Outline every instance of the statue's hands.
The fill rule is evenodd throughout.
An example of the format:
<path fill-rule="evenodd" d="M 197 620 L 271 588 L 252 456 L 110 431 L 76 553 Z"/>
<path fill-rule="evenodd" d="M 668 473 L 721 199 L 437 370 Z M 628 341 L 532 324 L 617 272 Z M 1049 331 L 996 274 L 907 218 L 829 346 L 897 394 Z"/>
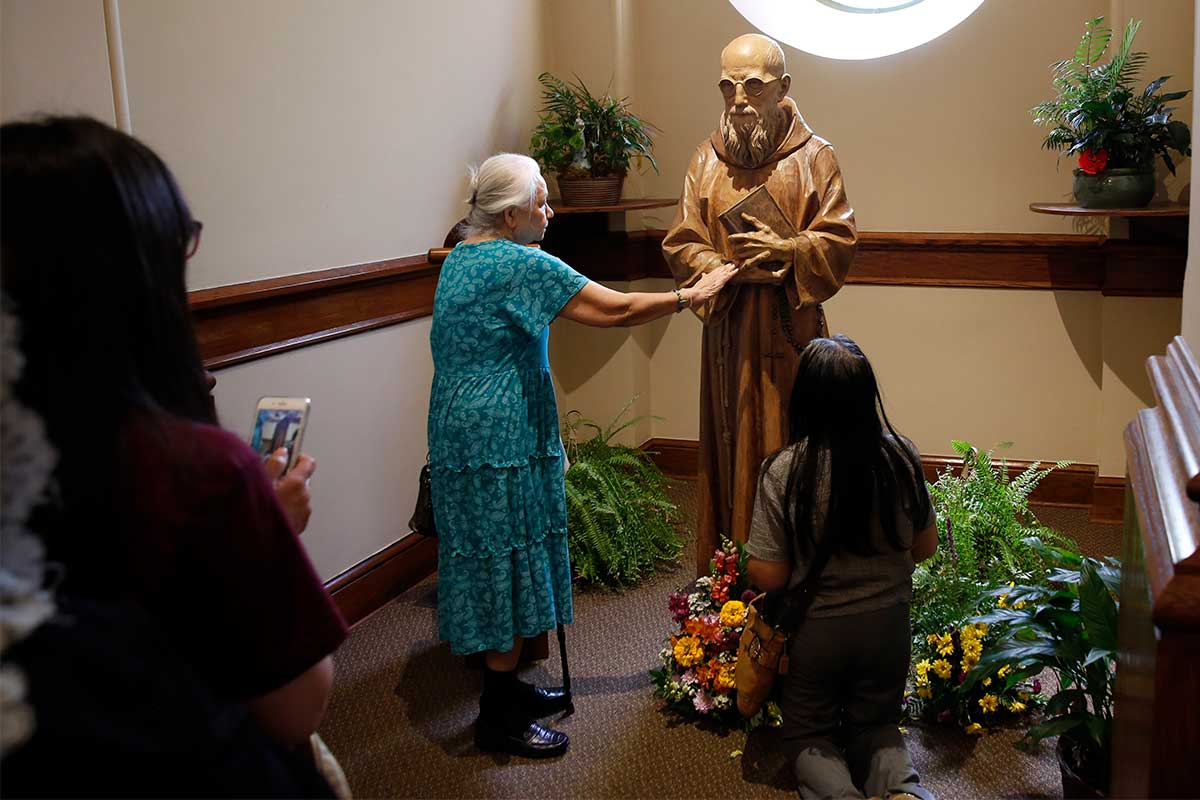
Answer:
<path fill-rule="evenodd" d="M 767 224 L 748 214 L 743 214 L 743 220 L 754 226 L 756 230 L 732 235 L 728 238 L 734 249 L 734 254 L 741 262 L 742 269 L 757 267 L 761 264 L 769 262 L 778 262 L 790 265 L 794 251 L 794 245 L 791 240 L 777 235 Z"/>

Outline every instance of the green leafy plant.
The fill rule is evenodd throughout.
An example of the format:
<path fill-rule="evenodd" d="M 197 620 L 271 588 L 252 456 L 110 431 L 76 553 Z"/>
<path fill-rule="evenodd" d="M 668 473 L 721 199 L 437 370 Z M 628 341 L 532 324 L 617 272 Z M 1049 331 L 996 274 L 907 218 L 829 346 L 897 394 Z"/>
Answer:
<path fill-rule="evenodd" d="M 1080 168 L 1092 175 L 1103 169 L 1131 168 L 1143 171 L 1152 169 L 1155 156 L 1161 156 L 1169 171 L 1176 173 L 1171 151 L 1187 156 L 1191 155 L 1190 130 L 1184 122 L 1170 119 L 1175 108 L 1167 105 L 1186 96 L 1190 91 L 1159 93 L 1169 75 L 1152 80 L 1139 94 L 1133 87 L 1148 58 L 1146 53 L 1132 50 L 1132 44 L 1142 21 L 1131 20 L 1109 61 L 1100 63 L 1109 48 L 1113 32 L 1103 25 L 1103 16 L 1086 22 L 1083 36 L 1073 56 L 1052 65 L 1053 84 L 1058 96 L 1031 109 L 1036 125 L 1051 127 L 1043 143 L 1044 148 L 1080 156 Z"/>
<path fill-rule="evenodd" d="M 657 172 L 657 165 L 651 153 L 653 135 L 659 129 L 629 112 L 627 98 L 617 99 L 608 94 L 598 97 L 592 95 L 581 79 L 569 84 L 548 72 L 538 76 L 542 87 L 543 107 L 531 139 L 530 154 L 544 170 L 569 178 L 601 177 L 627 174 L 631 159 L 647 159 Z"/>
<path fill-rule="evenodd" d="M 1041 580 L 1048 571 L 1039 553 L 1025 542 L 1031 535 L 1064 547 L 1078 549 L 1072 540 L 1042 525 L 1029 508 L 1029 497 L 1040 482 L 1054 470 L 1068 466 L 1072 462 L 1060 461 L 1047 467 L 1036 461 L 1010 481 L 1006 462 L 996 459 L 994 450 L 981 451 L 968 442 L 955 440 L 951 445 L 963 461 L 962 471 L 957 475 L 949 467 L 928 487 L 937 517 L 940 543 L 936 554 L 918 566 L 914 574 L 913 630 L 914 642 L 920 645 L 932 634 L 943 634 L 987 608 L 980 606 L 980 588 L 1004 586 L 1015 580 Z"/>
<path fill-rule="evenodd" d="M 620 422 L 633 404 L 635 397 L 605 429 L 574 411 L 568 414 L 564 423 L 564 436 L 571 465 L 565 477 L 568 518 L 568 540 L 572 563 L 580 579 L 588 583 L 628 586 L 655 571 L 661 562 L 677 562 L 684 542 L 673 526 L 679 518 L 679 510 L 666 493 L 667 479 L 644 451 L 612 442 L 620 432 L 641 421 L 643 416 Z M 594 435 L 585 441 L 580 441 L 580 429 L 593 431 Z"/>
<path fill-rule="evenodd" d="M 1007 605 L 978 618 L 978 622 L 1003 628 L 994 647 L 985 652 L 964 683 L 969 687 L 1004 663 L 1012 666 L 1004 680 L 1009 686 L 1050 669 L 1057 675 L 1059 688 L 1046 705 L 1047 720 L 1030 728 L 1018 745 L 1024 749 L 1047 737 L 1059 736 L 1059 748 L 1071 769 L 1091 787 L 1107 792 L 1111 746 L 1119 606 L 1120 562 L 1111 558 L 1102 562 L 1030 537 L 1026 542 L 1052 569 L 1044 583 L 1027 583 L 1006 587 Z M 999 589 L 987 593 L 997 597 Z"/>

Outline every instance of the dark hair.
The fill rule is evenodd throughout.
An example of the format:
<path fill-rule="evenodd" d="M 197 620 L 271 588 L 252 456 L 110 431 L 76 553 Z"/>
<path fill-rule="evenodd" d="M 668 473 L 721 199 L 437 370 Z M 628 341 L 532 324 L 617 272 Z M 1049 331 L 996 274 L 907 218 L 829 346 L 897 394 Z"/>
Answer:
<path fill-rule="evenodd" d="M 920 462 L 912 447 L 895 432 L 884 411 L 873 369 L 860 348 L 848 336 L 840 335 L 812 340 L 802 353 L 789 405 L 790 437 L 793 458 L 787 480 L 784 504 L 784 531 L 802 554 L 813 552 L 818 531 L 814 529 L 823 469 L 828 469 L 828 502 L 822 525 L 833 553 L 843 550 L 866 556 L 877 552 L 870 536 L 872 511 L 876 511 L 888 543 L 896 550 L 905 548 L 897 530 L 895 509 L 901 508 L 916 526 L 924 523 L 930 509 Z M 766 471 L 785 448 L 769 458 L 762 472 Z"/>
<path fill-rule="evenodd" d="M 121 429 L 137 414 L 215 422 L 190 318 L 185 281 L 186 249 L 195 224 L 171 173 L 159 157 L 141 142 L 91 118 L 52 117 L 0 126 L 0 236 L 3 288 L 19 319 L 25 369 L 18 387 L 19 396 L 45 419 L 50 440 L 61 454 L 57 476 L 63 504 L 85 513 L 108 506 Z"/>

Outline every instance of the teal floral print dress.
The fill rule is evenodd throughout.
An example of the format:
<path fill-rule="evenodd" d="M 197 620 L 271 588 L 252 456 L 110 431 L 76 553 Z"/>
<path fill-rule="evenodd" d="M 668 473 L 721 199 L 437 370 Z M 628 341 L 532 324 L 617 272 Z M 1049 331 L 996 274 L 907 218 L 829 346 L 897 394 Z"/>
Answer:
<path fill-rule="evenodd" d="M 572 621 L 571 576 L 567 544 L 563 453 L 547 348 L 550 324 L 588 279 L 546 252 L 504 239 L 457 245 L 443 264 L 435 297 L 431 341 L 435 371 L 429 409 L 428 434 L 433 506 L 438 533 L 438 638 L 450 642 L 454 654 L 510 650 L 514 637 L 530 637 Z"/>

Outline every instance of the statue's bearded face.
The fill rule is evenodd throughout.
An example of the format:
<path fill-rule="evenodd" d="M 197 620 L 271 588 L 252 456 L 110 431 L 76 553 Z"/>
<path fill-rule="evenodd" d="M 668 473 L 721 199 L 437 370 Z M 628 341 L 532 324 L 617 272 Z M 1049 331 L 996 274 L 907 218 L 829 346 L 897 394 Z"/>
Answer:
<path fill-rule="evenodd" d="M 784 74 L 774 74 L 760 48 L 736 48 L 730 47 L 722 55 L 722 74 L 719 86 L 726 105 L 719 126 L 725 146 L 726 154 L 733 163 L 746 168 L 757 168 L 776 150 L 786 132 L 787 116 L 780 104 L 791 81 Z"/>

